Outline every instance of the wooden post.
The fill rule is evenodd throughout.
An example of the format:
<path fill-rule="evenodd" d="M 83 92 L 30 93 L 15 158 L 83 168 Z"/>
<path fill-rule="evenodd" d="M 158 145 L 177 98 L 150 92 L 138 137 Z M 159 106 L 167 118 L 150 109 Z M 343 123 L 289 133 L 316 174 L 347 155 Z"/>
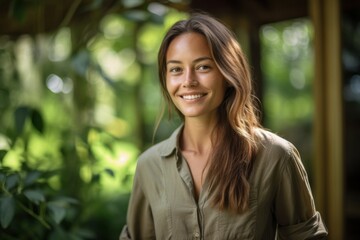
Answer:
<path fill-rule="evenodd" d="M 315 105 L 315 117 L 314 128 L 315 148 L 314 173 L 315 184 L 314 188 L 316 203 L 317 207 L 323 216 L 329 231 L 329 240 L 333 240 L 344 239 L 344 180 L 343 171 L 344 167 L 343 146 L 343 99 L 342 94 L 343 88 L 342 84 L 341 53 L 340 12 L 339 0 L 309 0 L 310 14 L 313 22 L 315 33 L 315 76 L 314 83 Z"/>

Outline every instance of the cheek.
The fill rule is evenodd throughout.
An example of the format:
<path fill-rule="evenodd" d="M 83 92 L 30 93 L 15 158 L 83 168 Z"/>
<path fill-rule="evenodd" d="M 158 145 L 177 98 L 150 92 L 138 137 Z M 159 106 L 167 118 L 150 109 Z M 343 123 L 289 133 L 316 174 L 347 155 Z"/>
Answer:
<path fill-rule="evenodd" d="M 171 91 L 171 84 L 169 80 L 167 78 L 165 83 L 166 85 L 166 89 L 169 94 Z"/>
<path fill-rule="evenodd" d="M 166 82 L 166 87 L 167 91 L 169 94 L 174 93 L 174 92 L 176 89 L 176 81 L 173 80 L 175 79 L 167 77 Z"/>

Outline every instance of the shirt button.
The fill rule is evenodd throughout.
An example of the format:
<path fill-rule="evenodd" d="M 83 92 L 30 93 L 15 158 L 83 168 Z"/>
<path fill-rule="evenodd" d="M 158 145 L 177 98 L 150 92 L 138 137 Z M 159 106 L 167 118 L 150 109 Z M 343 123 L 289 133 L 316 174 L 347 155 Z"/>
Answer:
<path fill-rule="evenodd" d="M 199 239 L 200 235 L 198 232 L 195 232 L 193 235 L 193 239 Z"/>

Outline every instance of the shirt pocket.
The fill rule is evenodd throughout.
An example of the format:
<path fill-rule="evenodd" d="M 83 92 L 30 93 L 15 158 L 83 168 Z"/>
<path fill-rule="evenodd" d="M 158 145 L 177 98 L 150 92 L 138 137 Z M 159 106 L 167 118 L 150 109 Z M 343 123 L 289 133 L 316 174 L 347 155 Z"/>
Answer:
<path fill-rule="evenodd" d="M 220 216 L 219 225 L 222 236 L 227 236 L 223 239 L 233 240 L 237 239 L 236 240 L 240 239 L 245 240 L 250 240 L 255 239 L 255 232 L 257 212 L 258 202 L 258 198 L 257 188 L 253 188 L 250 190 L 249 203 L 249 208 L 245 212 L 238 214 L 227 212 L 221 212 Z"/>

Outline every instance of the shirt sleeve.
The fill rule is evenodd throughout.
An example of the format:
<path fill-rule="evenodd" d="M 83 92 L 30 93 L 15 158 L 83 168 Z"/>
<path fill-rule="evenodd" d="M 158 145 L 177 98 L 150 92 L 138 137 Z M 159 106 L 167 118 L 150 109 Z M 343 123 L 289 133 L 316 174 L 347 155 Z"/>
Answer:
<path fill-rule="evenodd" d="M 120 240 L 126 240 L 131 239 L 135 240 L 140 239 L 155 239 L 155 233 L 151 207 L 143 189 L 141 178 L 141 174 L 138 166 L 135 174 L 132 192 L 130 197 L 127 215 L 127 225 L 123 229 L 120 235 Z"/>
<path fill-rule="evenodd" d="M 290 144 L 290 150 L 284 158 L 284 160 L 280 174 L 280 178 L 275 197 L 275 214 L 278 225 L 278 239 L 295 240 L 318 239 L 326 239 L 327 233 L 326 227 L 323 223 L 319 212 L 316 211 L 314 202 L 306 171 L 301 161 L 298 151 Z"/>

